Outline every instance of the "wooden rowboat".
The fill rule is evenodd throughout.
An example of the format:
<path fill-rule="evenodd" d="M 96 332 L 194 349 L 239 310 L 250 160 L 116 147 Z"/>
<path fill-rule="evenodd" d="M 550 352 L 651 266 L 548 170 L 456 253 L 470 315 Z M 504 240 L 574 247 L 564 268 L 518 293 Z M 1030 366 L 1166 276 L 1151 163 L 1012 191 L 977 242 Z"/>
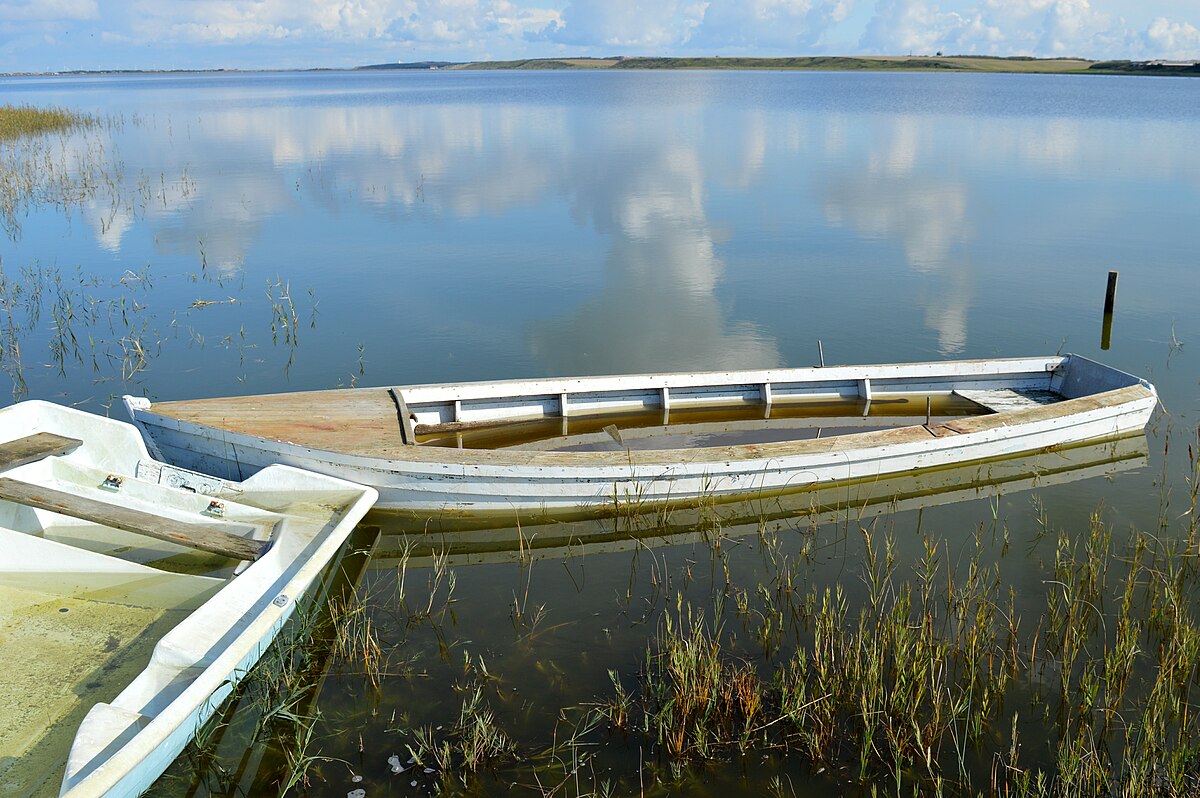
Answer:
<path fill-rule="evenodd" d="M 378 517 L 380 538 L 371 555 L 372 566 L 413 568 L 568 560 L 586 555 L 636 551 L 685 544 L 700 544 L 794 531 L 806 534 L 823 525 L 844 529 L 869 526 L 874 518 L 1056 487 L 1145 468 L 1149 460 L 1146 434 L 1138 432 L 1128 436 L 1008 458 L 989 460 L 848 483 L 840 482 L 764 500 L 751 499 L 714 506 L 689 507 L 632 515 L 569 522 L 523 523 L 506 527 L 475 525 L 459 517 L 413 518 L 397 515 Z"/>
<path fill-rule="evenodd" d="M 0 411 L 0 625 L 0 691 L 6 719 L 0 732 L 0 795 L 60 794 L 72 798 L 114 798 L 138 795 L 154 782 L 259 658 L 374 501 L 375 490 L 284 466 L 266 468 L 237 484 L 152 460 L 136 430 L 127 424 L 43 402 L 24 402 Z"/>
<path fill-rule="evenodd" d="M 420 514 L 443 512 L 529 518 L 602 513 L 633 504 L 638 507 L 783 494 L 834 481 L 886 475 L 1007 456 L 1123 435 L 1144 428 L 1158 400 L 1154 388 L 1142 379 L 1076 355 L 1033 358 L 708 373 L 661 374 L 352 389 L 155 403 L 126 395 L 124 403 L 153 453 L 166 461 L 232 479 L 243 479 L 272 463 L 287 463 L 373 486 L 381 492 L 378 506 Z"/>

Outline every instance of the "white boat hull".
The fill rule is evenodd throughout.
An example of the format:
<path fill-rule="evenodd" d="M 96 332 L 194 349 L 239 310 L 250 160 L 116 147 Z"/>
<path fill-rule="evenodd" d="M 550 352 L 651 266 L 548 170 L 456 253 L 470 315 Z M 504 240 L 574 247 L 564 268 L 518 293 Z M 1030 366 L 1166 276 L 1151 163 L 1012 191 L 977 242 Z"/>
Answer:
<path fill-rule="evenodd" d="M 1103 389 L 1048 405 L 939 424 L 802 441 L 669 451 L 589 452 L 533 452 L 467 450 L 420 446 L 406 447 L 411 457 L 378 458 L 327 450 L 238 432 L 157 414 L 146 400 L 126 398 L 132 418 L 162 460 L 236 479 L 274 463 L 286 463 L 375 487 L 381 496 L 376 507 L 422 513 L 561 515 L 600 512 L 619 506 L 683 503 L 785 493 L 832 481 L 889 475 L 1011 455 L 1125 435 L 1144 428 L 1158 400 L 1152 387 L 1136 378 L 1077 357 L 1075 368 Z M 947 373 L 933 376 L 930 365 L 843 368 L 849 378 L 829 368 L 772 373 L 777 385 L 785 378 L 794 392 L 811 383 L 836 396 L 842 382 L 861 383 L 872 379 L 872 369 L 893 369 L 888 375 L 915 373 L 902 388 L 913 393 L 949 392 L 959 383 L 988 387 L 1012 385 L 1048 387 L 1070 381 L 1064 357 L 1019 361 L 970 361 L 963 364 L 941 364 Z M 433 387 L 405 389 L 415 420 L 448 404 L 444 398 L 430 399 L 426 411 L 418 400 Z M 654 382 L 697 382 L 698 374 L 594 379 L 598 381 Z M 763 373 L 719 374 L 726 383 L 753 384 Z M 524 390 L 548 397 L 566 381 Z M 481 386 L 473 396 L 497 385 L 509 393 L 519 393 L 512 383 Z M 442 390 L 462 395 L 464 386 L 448 386 Z M 577 379 L 578 391 L 599 390 Z M 627 396 L 641 389 L 626 387 Z"/>
<path fill-rule="evenodd" d="M 90 661 L 64 675 L 99 673 L 110 665 L 133 666 L 129 683 L 107 684 L 97 675 L 67 689 L 85 700 L 98 688 L 115 697 L 94 703 L 79 722 L 66 755 L 60 794 L 71 798 L 133 798 L 149 788 L 256 663 L 325 568 L 341 553 L 346 539 L 375 500 L 373 489 L 284 466 L 266 468 L 238 484 L 166 467 L 151 458 L 136 430 L 127 424 L 43 402 L 26 402 L 0 410 L 0 440 L 10 451 L 42 435 L 67 441 L 66 450 L 0 463 L 5 499 L 0 502 L 0 584 L 14 596 L 38 595 L 37 606 L 62 606 L 63 620 L 78 617 L 106 636 L 109 620 L 129 607 L 170 609 L 182 618 L 168 627 L 123 627 L 122 645 L 147 640 L 148 658 L 136 648 L 126 657 L 111 635 L 118 662 Z M 9 709 L 23 723 L 49 705 L 68 714 L 43 719 L 43 729 L 31 727 L 26 734 L 39 758 L 63 743 L 58 719 L 73 715 L 75 702 L 38 704 L 25 696 L 42 688 L 32 683 L 21 692 L 31 704 Z M 17 628 L 4 629 L 5 656 L 30 656 Z M 166 567 L 172 560 L 191 558 L 192 565 L 212 567 L 214 575 L 200 576 Z M 249 551 L 247 558 L 208 554 L 233 545 L 230 552 Z M 73 646 L 86 659 L 96 653 Z M 63 692 L 49 684 L 47 696 Z"/>

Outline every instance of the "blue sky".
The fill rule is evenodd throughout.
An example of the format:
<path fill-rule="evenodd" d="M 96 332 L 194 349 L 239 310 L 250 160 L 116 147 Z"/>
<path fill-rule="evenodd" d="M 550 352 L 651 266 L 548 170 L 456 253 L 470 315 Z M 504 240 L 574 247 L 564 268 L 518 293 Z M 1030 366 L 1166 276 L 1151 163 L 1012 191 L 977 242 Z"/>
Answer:
<path fill-rule="evenodd" d="M 772 55 L 958 53 L 1148 59 L 1153 58 L 1200 59 L 1200 0 L 0 0 L 0 72 L 132 68 L 263 68 L 344 67 L 392 61 L 502 59 L 575 55 Z"/>

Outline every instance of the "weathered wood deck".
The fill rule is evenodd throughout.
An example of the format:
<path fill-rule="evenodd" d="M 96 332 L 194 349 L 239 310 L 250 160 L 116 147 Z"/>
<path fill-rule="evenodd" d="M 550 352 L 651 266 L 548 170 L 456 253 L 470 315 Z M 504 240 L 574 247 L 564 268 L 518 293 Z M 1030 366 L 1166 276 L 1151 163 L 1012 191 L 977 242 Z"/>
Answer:
<path fill-rule="evenodd" d="M 155 403 L 155 411 L 170 418 L 318 449 L 385 458 L 398 455 L 406 449 L 395 403 L 385 388 L 364 388 Z"/>

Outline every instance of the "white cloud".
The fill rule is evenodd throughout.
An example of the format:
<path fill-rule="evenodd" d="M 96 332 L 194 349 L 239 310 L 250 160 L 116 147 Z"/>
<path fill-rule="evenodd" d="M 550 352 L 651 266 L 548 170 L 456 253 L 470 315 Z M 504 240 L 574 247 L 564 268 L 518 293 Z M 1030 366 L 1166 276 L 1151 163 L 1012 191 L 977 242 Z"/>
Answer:
<path fill-rule="evenodd" d="M 561 17 L 552 21 L 537 34 L 529 36 L 568 45 L 605 48 L 640 48 L 648 52 L 675 47 L 687 41 L 698 22 L 698 13 L 702 12 L 703 6 L 688 6 L 673 0 L 571 0 L 561 13 Z"/>
<path fill-rule="evenodd" d="M 692 3 L 675 0 L 570 0 L 559 17 L 528 38 L 550 41 L 560 44 L 603 49 L 625 48 L 636 49 L 639 53 L 670 54 L 681 48 L 703 48 L 717 52 L 732 50 L 748 50 L 756 52 L 791 51 L 813 45 L 829 27 L 843 20 L 856 0 L 710 0 Z"/>
<path fill-rule="evenodd" d="M 713 47 L 731 47 L 773 50 L 802 47 L 815 44 L 830 26 L 844 20 L 854 0 L 711 0 L 704 11 L 702 20 L 692 40 L 692 44 Z"/>
<path fill-rule="evenodd" d="M 1180 57 L 1200 49 L 1196 28 L 1188 23 L 1157 19 L 1143 35 L 1134 32 L 1123 17 L 1097 8 L 1091 0 L 983 0 L 974 4 L 951 1 L 940 4 L 932 0 L 879 0 L 860 41 L 862 51 L 891 54 L 934 52 L 1055 57 L 1113 58 Z"/>
<path fill-rule="evenodd" d="M 1188 22 L 1173 22 L 1165 18 L 1159 17 L 1152 22 L 1145 35 L 1146 48 L 1149 52 L 1163 58 L 1188 59 L 1200 59 L 1200 30 Z"/>
<path fill-rule="evenodd" d="M 1200 57 L 1200 4 L 1195 0 L 0 0 L 0 69 L 15 70 L 133 67 L 263 67 L 352 66 L 391 60 L 474 60 L 573 55 L 734 55 L 954 53 L 1147 59 Z"/>
<path fill-rule="evenodd" d="M 0 22 L 42 22 L 66 20 L 80 20 L 95 19 L 99 14 L 96 0 L 19 0 L 15 2 L 0 2 Z"/>
<path fill-rule="evenodd" d="M 485 34 L 517 41 L 526 30 L 540 28 L 558 17 L 556 11 L 517 6 L 507 0 L 197 0 L 169 3 L 144 0 L 138 5 L 136 26 L 143 36 L 204 43 L 287 39 L 317 39 L 348 42 L 369 41 L 448 44 L 467 46 Z"/>
<path fill-rule="evenodd" d="M 972 27 L 972 21 L 958 13 L 941 11 L 938 6 L 919 0 L 878 0 L 875 14 L 868 23 L 859 45 L 866 51 L 888 54 L 929 53 L 944 48 L 947 42 L 955 39 L 961 30 Z"/>
<path fill-rule="evenodd" d="M 1104 40 L 1115 33 L 1112 29 L 1114 23 L 1108 16 L 1092 9 L 1088 0 L 1056 0 L 1048 5 L 1042 18 L 1041 37 L 1036 48 L 1036 54 L 1060 56 L 1088 54 L 1103 46 Z"/>

